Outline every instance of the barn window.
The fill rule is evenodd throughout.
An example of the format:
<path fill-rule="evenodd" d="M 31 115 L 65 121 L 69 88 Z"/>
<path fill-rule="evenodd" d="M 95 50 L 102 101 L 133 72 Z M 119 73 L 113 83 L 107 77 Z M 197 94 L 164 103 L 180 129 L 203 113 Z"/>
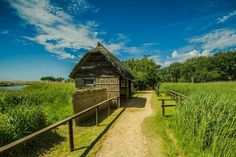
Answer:
<path fill-rule="evenodd" d="M 84 85 L 94 85 L 95 81 L 94 79 L 89 78 L 87 79 L 83 79 L 84 81 Z"/>

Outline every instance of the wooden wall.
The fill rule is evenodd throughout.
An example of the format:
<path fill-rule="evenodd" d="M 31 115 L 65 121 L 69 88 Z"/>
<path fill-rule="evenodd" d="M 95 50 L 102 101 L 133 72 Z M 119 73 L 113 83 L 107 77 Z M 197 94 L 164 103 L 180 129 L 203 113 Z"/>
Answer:
<path fill-rule="evenodd" d="M 120 88 L 120 80 L 122 80 L 119 75 L 116 68 L 113 67 L 110 62 L 108 62 L 104 56 L 98 53 L 94 53 L 86 60 L 76 74 L 75 84 L 77 89 L 94 88 L 107 88 L 108 98 L 115 96 L 119 96 L 123 94 L 126 99 L 129 98 L 129 84 L 127 79 L 126 81 L 126 87 L 122 88 L 121 86 Z M 82 80 L 87 78 L 91 78 L 95 79 L 95 84 L 91 86 L 85 86 L 84 84 L 84 80 Z"/>
<path fill-rule="evenodd" d="M 108 98 L 114 97 L 115 96 L 119 96 L 120 91 L 119 86 L 120 82 L 119 84 L 119 76 L 116 76 L 112 77 L 100 77 L 96 78 L 96 82 L 94 87 L 99 88 L 107 88 Z"/>
<path fill-rule="evenodd" d="M 107 92 L 106 88 L 98 88 L 96 89 L 91 89 L 77 90 L 73 95 L 73 107 L 74 113 L 77 113 L 95 105 L 101 102 L 106 100 L 107 98 Z M 95 110 L 92 110 L 80 116 L 78 117 L 80 118 L 76 118 L 76 124 L 79 124 L 79 121 L 88 118 L 95 113 Z M 103 105 L 98 108 L 101 110 L 107 107 L 107 103 L 104 103 Z"/>

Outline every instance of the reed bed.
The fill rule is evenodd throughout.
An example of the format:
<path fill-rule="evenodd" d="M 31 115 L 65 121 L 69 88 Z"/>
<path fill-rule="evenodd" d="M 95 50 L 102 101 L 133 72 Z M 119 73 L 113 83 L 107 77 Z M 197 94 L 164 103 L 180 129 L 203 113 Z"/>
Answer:
<path fill-rule="evenodd" d="M 236 85 L 235 81 L 230 83 L 201 83 L 197 84 L 183 83 L 165 83 L 160 86 L 160 89 L 163 91 L 174 90 L 183 94 L 189 96 L 189 98 L 177 104 L 177 109 L 175 115 L 171 118 L 170 125 L 176 136 L 180 145 L 185 152 L 186 156 L 202 156 L 227 157 L 231 157 L 235 156 L 236 152 L 236 94 Z"/>

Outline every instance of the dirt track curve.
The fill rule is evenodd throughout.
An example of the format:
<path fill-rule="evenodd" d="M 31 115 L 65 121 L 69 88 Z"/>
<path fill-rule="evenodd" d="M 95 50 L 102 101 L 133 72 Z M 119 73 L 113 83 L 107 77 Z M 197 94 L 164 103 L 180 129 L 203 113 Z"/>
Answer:
<path fill-rule="evenodd" d="M 144 119 L 152 114 L 151 102 L 150 101 L 152 95 L 152 91 L 146 91 L 141 98 L 138 98 L 132 99 L 127 103 L 127 107 L 126 109 L 122 114 L 117 121 L 115 125 L 112 129 L 108 131 L 104 141 L 102 145 L 102 148 L 97 152 L 96 156 L 99 157 L 143 157 L 147 156 L 146 136 L 142 133 L 141 129 L 141 125 Z"/>

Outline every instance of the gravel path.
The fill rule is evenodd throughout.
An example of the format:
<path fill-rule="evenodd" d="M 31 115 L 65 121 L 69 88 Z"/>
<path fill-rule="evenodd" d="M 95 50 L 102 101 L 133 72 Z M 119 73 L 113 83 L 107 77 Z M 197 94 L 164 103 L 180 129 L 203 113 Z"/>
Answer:
<path fill-rule="evenodd" d="M 126 109 L 119 118 L 116 123 L 114 127 L 110 130 L 108 132 L 103 143 L 101 148 L 96 155 L 98 157 L 143 157 L 147 156 L 146 140 L 146 136 L 142 133 L 141 128 L 141 124 L 145 118 L 151 115 L 152 114 L 152 110 L 150 102 L 151 97 L 152 93 L 151 91 L 146 91 L 142 97 L 143 98 L 138 98 L 132 99 L 127 103 L 127 107 Z"/>

